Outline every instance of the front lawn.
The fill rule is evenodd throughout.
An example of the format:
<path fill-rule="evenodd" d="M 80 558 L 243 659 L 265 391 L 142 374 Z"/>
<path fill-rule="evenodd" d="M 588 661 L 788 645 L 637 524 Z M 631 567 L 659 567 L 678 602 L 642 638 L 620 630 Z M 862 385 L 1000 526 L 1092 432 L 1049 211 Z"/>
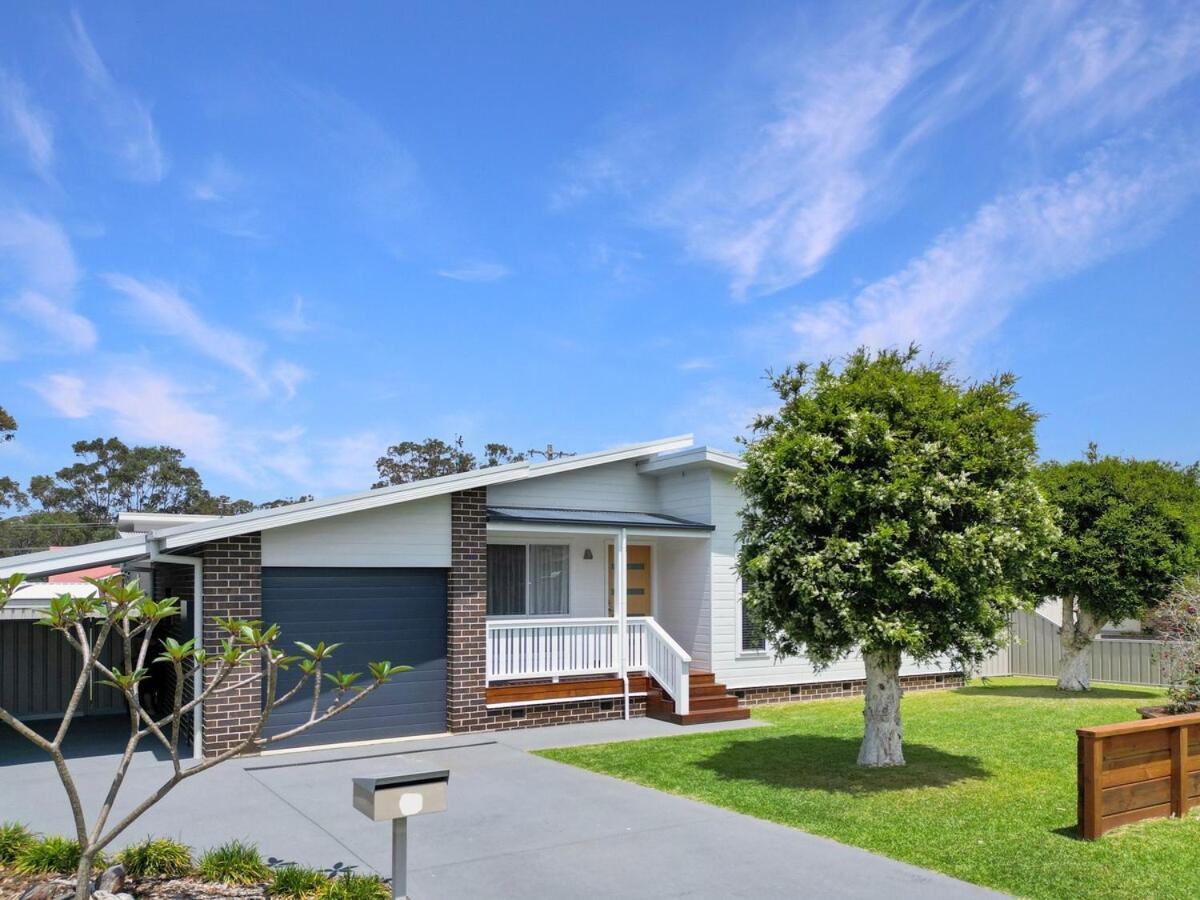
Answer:
<path fill-rule="evenodd" d="M 830 701 L 761 708 L 753 716 L 775 726 L 546 751 L 547 757 L 784 824 L 1017 895 L 1035 897 L 1200 897 L 1200 866 L 1196 865 L 1200 818 L 1149 821 L 1122 829 L 1091 843 L 1075 839 L 1076 769 L 1075 728 L 1138 718 L 1135 709 L 1162 696 L 1154 689 L 1101 685 L 1086 696 L 1062 696 L 1045 679 L 998 678 L 954 691 L 909 694 L 903 700 L 906 768 L 863 771 L 854 764 L 862 731 L 861 700 Z"/>

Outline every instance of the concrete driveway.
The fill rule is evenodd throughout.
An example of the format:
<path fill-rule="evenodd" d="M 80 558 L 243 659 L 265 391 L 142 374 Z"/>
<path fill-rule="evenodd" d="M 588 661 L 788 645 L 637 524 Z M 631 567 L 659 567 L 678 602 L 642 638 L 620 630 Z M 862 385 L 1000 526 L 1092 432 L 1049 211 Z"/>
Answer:
<path fill-rule="evenodd" d="M 625 898 L 706 897 L 983 897 L 989 893 L 955 880 L 784 827 L 549 761 L 528 753 L 529 749 L 676 733 L 678 728 L 649 719 L 476 736 L 435 738 L 370 747 L 260 757 L 226 764 L 181 785 L 129 831 L 129 842 L 151 833 L 174 836 L 199 849 L 236 837 L 256 841 L 265 856 L 319 866 L 347 865 L 390 873 L 390 827 L 364 819 L 351 805 L 351 777 L 387 774 L 402 765 L 450 769 L 450 811 L 410 821 L 410 893 L 419 898 L 578 898 L 616 895 Z M 0 765 L 0 820 L 18 819 L 43 832 L 69 832 L 65 802 L 51 767 L 42 761 Z M 91 807 L 105 791 L 113 759 L 94 755 L 71 761 Z M 134 766 L 121 796 L 131 803 L 163 779 L 164 765 L 148 756 Z"/>

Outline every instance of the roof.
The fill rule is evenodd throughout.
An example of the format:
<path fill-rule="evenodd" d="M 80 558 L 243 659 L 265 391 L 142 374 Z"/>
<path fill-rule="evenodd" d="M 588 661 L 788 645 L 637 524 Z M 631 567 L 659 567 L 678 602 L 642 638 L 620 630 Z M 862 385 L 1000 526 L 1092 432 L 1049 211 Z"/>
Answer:
<path fill-rule="evenodd" d="M 102 564 L 115 564 L 246 533 L 257 532 L 492 485 L 563 473 L 589 467 L 625 461 L 641 461 L 693 446 L 693 436 L 687 434 L 542 462 L 523 461 L 404 484 L 233 515 L 174 524 L 180 520 L 170 518 L 168 525 L 109 541 L 0 559 L 0 575 L 19 571 L 32 575 L 66 571 Z"/>
<path fill-rule="evenodd" d="M 667 529 L 712 531 L 716 526 L 669 515 L 632 511 L 620 511 L 497 506 L 487 508 L 488 521 L 498 521 L 537 524 L 557 524 Z"/>
<path fill-rule="evenodd" d="M 745 469 L 746 464 L 739 455 L 704 446 L 687 448 L 672 452 L 658 454 L 651 458 L 638 463 L 639 472 L 653 474 L 691 467 L 713 467 L 735 472 Z"/>

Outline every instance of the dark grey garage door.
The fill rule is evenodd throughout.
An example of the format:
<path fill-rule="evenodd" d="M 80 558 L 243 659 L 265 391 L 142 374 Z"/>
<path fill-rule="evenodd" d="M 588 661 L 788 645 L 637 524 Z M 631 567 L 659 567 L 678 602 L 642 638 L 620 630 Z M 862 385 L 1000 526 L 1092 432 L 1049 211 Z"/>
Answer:
<path fill-rule="evenodd" d="M 414 667 L 348 711 L 285 745 L 293 746 L 387 738 L 441 732 L 446 730 L 446 572 L 428 569 L 265 567 L 261 579 L 264 622 L 280 624 L 283 638 L 280 646 L 290 653 L 293 641 L 342 643 L 332 657 L 332 670 L 363 671 L 362 683 L 369 683 L 368 661 L 385 660 Z M 307 720 L 312 695 L 306 690 L 273 713 L 265 731 L 268 736 L 281 733 Z M 284 673 L 280 693 L 284 693 L 297 676 Z"/>

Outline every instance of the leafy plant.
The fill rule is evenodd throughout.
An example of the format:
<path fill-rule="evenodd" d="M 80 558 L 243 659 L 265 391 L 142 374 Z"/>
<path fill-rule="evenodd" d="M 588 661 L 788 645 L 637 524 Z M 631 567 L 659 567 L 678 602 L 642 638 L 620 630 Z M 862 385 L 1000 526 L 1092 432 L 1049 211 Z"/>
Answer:
<path fill-rule="evenodd" d="M 318 900 L 390 900 L 392 893 L 390 887 L 377 876 L 347 872 L 345 874 L 330 880 L 321 888 L 317 895 Z"/>
<path fill-rule="evenodd" d="M 23 824 L 13 821 L 0 823 L 0 866 L 12 865 L 37 839 Z"/>
<path fill-rule="evenodd" d="M 16 858 L 12 867 L 18 872 L 24 874 L 58 874 L 69 875 L 75 873 L 81 858 L 80 846 L 78 841 L 60 836 L 47 836 L 28 844 Z M 106 863 L 103 854 L 98 854 L 94 861 L 95 866 L 102 866 Z"/>
<path fill-rule="evenodd" d="M 179 877 L 190 874 L 195 868 L 189 847 L 173 839 L 147 837 L 144 841 L 128 846 L 117 855 L 117 859 L 125 868 L 128 875 L 135 877 Z"/>
<path fill-rule="evenodd" d="M 206 851 L 200 858 L 198 866 L 198 873 L 204 880 L 229 884 L 252 884 L 270 881 L 272 877 L 271 870 L 261 858 L 256 845 L 235 840 Z"/>
<path fill-rule="evenodd" d="M 270 897 L 293 898 L 300 900 L 314 896 L 329 883 L 329 878 L 322 871 L 291 864 L 276 868 L 270 891 Z"/>

